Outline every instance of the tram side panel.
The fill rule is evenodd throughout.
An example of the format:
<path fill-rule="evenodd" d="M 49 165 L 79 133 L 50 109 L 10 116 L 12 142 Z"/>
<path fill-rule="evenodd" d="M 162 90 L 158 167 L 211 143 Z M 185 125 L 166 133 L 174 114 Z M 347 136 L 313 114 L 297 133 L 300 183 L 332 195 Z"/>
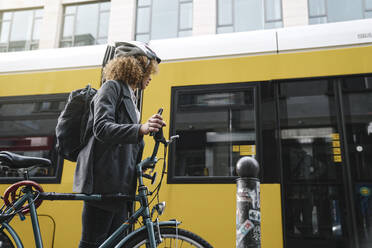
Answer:
<path fill-rule="evenodd" d="M 0 83 L 8 85 L 0 89 L 0 99 L 21 99 L 26 104 L 32 102 L 34 98 L 36 102 L 34 105 L 30 105 L 33 109 L 29 116 L 32 116 L 28 122 L 31 126 L 33 122 L 39 121 L 32 118 L 38 118 L 31 114 L 35 109 L 46 108 L 51 106 L 50 102 L 41 100 L 39 98 L 54 99 L 62 94 L 65 98 L 69 92 L 76 89 L 84 87 L 89 83 L 95 88 L 99 87 L 100 72 L 100 68 L 85 69 L 79 68 L 74 68 L 69 70 L 47 71 L 39 71 L 20 73 L 9 73 L 0 75 Z M 77 246 L 81 235 L 81 218 L 82 202 L 74 201 L 44 201 L 38 210 L 40 217 L 40 225 L 42 233 L 43 242 L 46 247 L 72 247 Z M 52 171 L 49 178 L 45 178 L 39 177 L 44 191 L 57 192 L 72 192 L 72 186 L 75 164 L 66 160 L 60 164 L 59 172 Z M 15 218 L 14 227 L 23 240 L 25 247 L 30 247 L 34 246 L 34 239 L 31 228 L 31 224 L 28 215 L 26 221 L 20 221 Z M 42 142 L 42 138 L 32 137 L 25 137 L 25 134 L 20 129 L 17 139 L 22 140 L 25 145 L 27 140 L 31 140 L 27 147 L 13 147 L 13 150 L 29 155 L 40 156 L 38 149 L 32 143 Z M 0 185 L 0 192 L 4 192 L 11 182 L 17 180 L 11 175 L 5 178 L 2 174 Z M 52 122 L 56 122 L 56 118 L 59 113 L 54 113 Z M 40 136 L 45 135 L 46 130 L 40 129 Z M 20 106 L 16 111 L 20 112 L 24 109 Z M 46 110 L 38 116 L 47 114 L 48 110 Z M 26 113 L 20 118 L 27 119 Z M 32 136 L 29 132 L 26 136 Z M 48 132 L 52 132 L 51 127 Z M 1 137 L 3 139 L 10 139 Z"/>
<path fill-rule="evenodd" d="M 162 186 L 160 195 L 167 203 L 164 219 L 179 219 L 183 222 L 182 226 L 187 229 L 199 234 L 215 247 L 235 247 L 236 219 L 236 186 L 233 179 L 228 183 L 218 183 L 211 177 L 206 179 L 202 183 L 195 182 L 194 178 L 185 182 L 170 182 L 171 170 L 176 170 L 181 164 L 180 158 L 175 156 L 173 164 L 168 159 L 168 184 Z M 227 58 L 167 63 L 161 64 L 159 74 L 153 77 L 153 80 L 148 89 L 144 92 L 142 118 L 150 116 L 160 107 L 164 108 L 163 116 L 168 126 L 165 131 L 165 136 L 178 134 L 173 129 L 171 134 L 169 127 L 176 116 L 170 110 L 177 108 L 176 103 L 171 101 L 172 87 L 193 87 L 226 85 L 220 92 L 226 92 L 230 85 L 238 83 L 244 83 L 248 85 L 256 81 L 271 77 L 271 71 L 266 68 L 271 64 L 274 56 L 257 56 L 253 57 Z M 262 247 L 282 247 L 283 243 L 282 232 L 282 217 L 280 184 L 261 184 L 262 243 Z M 151 141 L 146 140 L 145 154 L 149 154 Z M 181 135 L 179 143 L 188 138 Z M 209 115 L 206 111 L 203 115 Z M 190 121 L 185 118 L 185 122 Z M 194 122 L 198 122 L 197 118 Z"/>

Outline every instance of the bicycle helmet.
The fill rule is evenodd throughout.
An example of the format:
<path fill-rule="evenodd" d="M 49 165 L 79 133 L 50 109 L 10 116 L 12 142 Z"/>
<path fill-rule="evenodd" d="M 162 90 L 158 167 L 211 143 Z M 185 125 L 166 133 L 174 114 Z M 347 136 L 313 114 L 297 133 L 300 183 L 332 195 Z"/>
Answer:
<path fill-rule="evenodd" d="M 146 57 L 151 60 L 156 60 L 160 64 L 161 60 L 151 48 L 146 44 L 142 42 L 136 41 L 131 41 L 129 42 L 116 42 L 115 45 L 115 52 L 114 57 L 129 56 L 141 55 Z"/>

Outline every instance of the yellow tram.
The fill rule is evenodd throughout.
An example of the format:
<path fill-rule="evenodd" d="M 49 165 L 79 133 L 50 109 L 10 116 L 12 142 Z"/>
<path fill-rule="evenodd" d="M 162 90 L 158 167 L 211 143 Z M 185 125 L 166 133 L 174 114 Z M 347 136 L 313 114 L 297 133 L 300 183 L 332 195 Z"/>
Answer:
<path fill-rule="evenodd" d="M 372 189 L 372 69 L 372 38 L 370 34 L 371 20 L 354 21 L 351 27 L 336 23 L 279 29 L 151 41 L 150 45 L 163 60 L 160 71 L 142 97 L 142 119 L 152 115 L 160 107 L 164 108 L 163 117 L 168 124 L 164 136 L 179 134 L 181 139 L 169 150 L 167 181 L 160 191 L 160 199 L 168 204 L 162 219 L 179 219 L 184 227 L 200 235 L 217 248 L 235 248 L 236 203 L 235 164 L 241 156 L 254 156 L 261 165 L 261 235 L 263 248 L 297 247 L 369 247 L 372 242 L 372 201 L 369 194 Z M 102 60 L 106 46 L 90 46 L 25 52 L 5 53 L 0 56 L 0 150 L 9 150 L 23 154 L 48 157 L 53 161 L 53 169 L 34 171 L 33 178 L 42 184 L 44 191 L 71 192 L 75 164 L 62 160 L 54 150 L 54 125 L 69 92 L 90 83 L 95 88 L 99 87 Z M 45 247 L 76 247 L 80 238 L 82 202 L 74 201 L 47 201 L 38 208 Z M 33 247 L 32 225 L 17 220 L 16 230 L 21 234 L 26 247 Z M 17 172 L 1 167 L 0 193 L 17 180 Z M 145 156 L 150 154 L 152 139 L 146 137 Z"/>

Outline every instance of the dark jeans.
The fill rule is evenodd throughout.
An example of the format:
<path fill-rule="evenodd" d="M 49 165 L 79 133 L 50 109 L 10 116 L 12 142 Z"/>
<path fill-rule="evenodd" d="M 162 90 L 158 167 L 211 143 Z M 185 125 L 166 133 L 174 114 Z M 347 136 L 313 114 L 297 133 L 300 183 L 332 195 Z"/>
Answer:
<path fill-rule="evenodd" d="M 82 214 L 82 237 L 78 248 L 96 248 L 104 242 L 128 217 L 129 207 L 129 203 L 124 205 L 126 206 L 118 212 L 114 212 L 108 211 L 98 207 L 93 206 L 85 201 Z"/>

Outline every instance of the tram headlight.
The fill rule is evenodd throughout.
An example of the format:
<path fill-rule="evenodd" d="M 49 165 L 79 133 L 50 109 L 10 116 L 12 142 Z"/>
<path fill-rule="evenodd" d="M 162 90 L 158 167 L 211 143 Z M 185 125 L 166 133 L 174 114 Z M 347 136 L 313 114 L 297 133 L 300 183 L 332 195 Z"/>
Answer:
<path fill-rule="evenodd" d="M 163 213 L 165 209 L 166 204 L 165 202 L 161 202 L 157 204 L 156 204 L 153 208 L 151 212 L 151 217 L 156 210 L 157 212 L 160 217 Z"/>

